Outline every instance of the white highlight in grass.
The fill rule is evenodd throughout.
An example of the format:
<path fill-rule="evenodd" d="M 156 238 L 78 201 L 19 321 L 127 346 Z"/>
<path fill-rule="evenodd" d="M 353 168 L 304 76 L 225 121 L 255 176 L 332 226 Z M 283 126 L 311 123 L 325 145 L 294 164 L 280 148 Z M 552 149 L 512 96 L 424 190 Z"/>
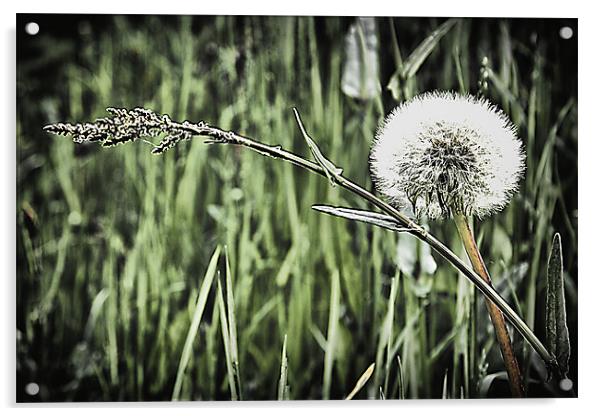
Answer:
<path fill-rule="evenodd" d="M 454 212 L 481 217 L 487 216 L 504 208 L 517 188 L 524 169 L 524 155 L 521 142 L 516 135 L 516 129 L 507 116 L 486 100 L 447 92 L 433 92 L 418 96 L 394 109 L 378 129 L 370 158 L 371 171 L 377 187 L 393 204 L 402 209 L 412 209 L 416 216 L 424 216 L 434 219 L 450 216 Z"/>
<path fill-rule="evenodd" d="M 30 22 L 25 25 L 25 32 L 30 35 L 33 36 L 38 34 L 40 29 L 39 25 L 37 23 L 33 22 Z"/>

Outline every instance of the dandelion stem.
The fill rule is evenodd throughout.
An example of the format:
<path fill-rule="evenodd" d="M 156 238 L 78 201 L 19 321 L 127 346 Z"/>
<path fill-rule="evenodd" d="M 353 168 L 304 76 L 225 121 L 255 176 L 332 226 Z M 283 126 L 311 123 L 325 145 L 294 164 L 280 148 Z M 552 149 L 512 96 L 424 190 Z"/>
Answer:
<path fill-rule="evenodd" d="M 524 397 L 524 388 L 520 371 L 516 358 L 514 354 L 504 316 L 501 311 L 492 300 L 487 299 L 486 304 L 496 335 L 502 354 L 508 376 L 513 397 Z M 466 216 L 462 214 L 455 214 L 454 220 L 465 249 L 474 269 L 481 278 L 490 286 L 492 286 L 491 279 L 483 260 L 474 237 L 471 227 Z"/>

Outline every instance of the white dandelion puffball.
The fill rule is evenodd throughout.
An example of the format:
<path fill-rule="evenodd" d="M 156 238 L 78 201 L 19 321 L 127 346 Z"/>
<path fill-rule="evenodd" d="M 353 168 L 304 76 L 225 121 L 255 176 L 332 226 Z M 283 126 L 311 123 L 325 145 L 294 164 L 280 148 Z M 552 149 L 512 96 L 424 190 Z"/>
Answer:
<path fill-rule="evenodd" d="M 516 128 L 504 113 L 485 99 L 445 92 L 434 92 L 420 95 L 394 109 L 378 129 L 370 157 L 370 167 L 377 189 L 389 199 L 392 204 L 401 209 L 411 209 L 417 217 L 442 218 L 456 214 L 475 215 L 481 218 L 503 209 L 517 190 L 519 181 L 525 169 L 523 147 L 516 134 Z"/>

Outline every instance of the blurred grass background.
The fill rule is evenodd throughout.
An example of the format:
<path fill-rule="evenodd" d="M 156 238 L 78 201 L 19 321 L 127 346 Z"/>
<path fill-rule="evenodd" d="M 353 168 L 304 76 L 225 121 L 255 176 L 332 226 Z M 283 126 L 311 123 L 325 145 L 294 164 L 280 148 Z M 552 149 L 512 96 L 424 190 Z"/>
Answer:
<path fill-rule="evenodd" d="M 555 231 L 563 237 L 568 318 L 573 351 L 570 377 L 577 392 L 577 20 L 566 19 L 460 19 L 437 43 L 413 76 L 399 80 L 396 99 L 386 86 L 400 64 L 445 18 L 378 18 L 369 42 L 375 41 L 380 91 L 374 97 L 342 92 L 344 61 L 353 55 L 344 40 L 355 18 L 318 17 L 18 15 L 17 22 L 17 224 L 17 400 L 22 401 L 171 400 L 186 339 L 191 327 L 190 359 L 181 373 L 179 399 L 224 401 L 233 397 L 226 356 L 236 344 L 239 365 L 238 380 L 243 399 L 340 399 L 349 393 L 362 373 L 375 361 L 375 372 L 356 398 L 507 397 L 502 361 L 482 299 L 464 278 L 412 238 L 312 212 L 315 203 L 368 208 L 363 201 L 296 167 L 237 148 L 206 145 L 196 138 L 159 157 L 150 154 L 151 147 L 141 142 L 106 150 L 94 145 L 74 145 L 69 139 L 45 135 L 41 126 L 55 121 L 85 121 L 104 116 L 106 106 L 145 107 L 171 115 L 174 120 L 203 121 L 310 156 L 292 118 L 291 106 L 296 106 L 320 148 L 358 184 L 373 190 L 366 161 L 378 121 L 400 101 L 427 90 L 448 89 L 477 93 L 483 56 L 488 58 L 488 97 L 509 114 L 526 146 L 528 169 L 519 193 L 501 214 L 476 223 L 476 233 L 496 287 L 543 340 L 546 264 Z M 545 383 L 545 367 L 517 333 L 513 340 L 533 396 L 569 395 Z M 434 221 L 428 227 L 457 252 L 464 254 L 452 224 Z M 197 331 L 194 322 L 203 281 L 209 291 Z M 30 37 L 22 29 L 29 20 L 40 23 L 40 34 Z M 574 36 L 566 41 L 558 34 L 562 26 L 572 27 Z M 208 263 L 217 247 L 222 251 L 214 271 Z M 26 394 L 29 382 L 40 386 L 37 395 Z M 217 271 L 214 281 L 203 280 L 206 272 Z M 231 273 L 226 272 L 226 252 Z"/>

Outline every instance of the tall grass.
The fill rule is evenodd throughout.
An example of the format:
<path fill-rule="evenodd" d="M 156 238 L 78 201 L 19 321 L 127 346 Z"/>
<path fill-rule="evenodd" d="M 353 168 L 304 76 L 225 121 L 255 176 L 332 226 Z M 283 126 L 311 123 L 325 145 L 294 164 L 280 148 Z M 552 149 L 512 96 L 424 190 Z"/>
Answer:
<path fill-rule="evenodd" d="M 73 17 L 76 38 L 52 38 L 51 34 L 19 38 L 18 97 L 18 175 L 17 390 L 19 400 L 114 400 L 343 399 L 374 362 L 374 373 L 354 398 L 453 398 L 509 395 L 500 375 L 503 365 L 481 297 L 461 276 L 422 245 L 394 233 L 316 213 L 310 207 L 316 203 L 368 207 L 320 178 L 245 151 L 206 145 L 195 139 L 157 158 L 141 143 L 105 151 L 44 135 L 40 126 L 59 120 L 84 120 L 103 116 L 105 106 L 142 106 L 173 115 L 174 119 L 204 120 L 306 155 L 306 144 L 296 129 L 289 107 L 298 106 L 318 146 L 362 186 L 371 188 L 367 159 L 372 137 L 381 116 L 397 103 L 386 86 L 398 67 L 443 20 L 435 19 L 377 19 L 382 94 L 371 100 L 354 100 L 341 93 L 345 33 L 353 19 L 297 17 Z M 459 19 L 406 78 L 399 78 L 400 100 L 431 88 L 477 91 L 482 58 L 487 55 L 491 72 L 486 93 L 512 117 L 527 148 L 527 173 L 520 193 L 503 213 L 474 226 L 495 286 L 543 337 L 546 262 L 554 233 L 562 234 L 569 324 L 573 351 L 577 351 L 576 304 L 577 271 L 576 132 L 576 63 L 571 60 L 570 42 L 556 36 L 561 21 Z M 518 336 L 513 339 L 533 396 L 559 394 L 541 387 L 546 368 Z M 450 224 L 430 223 L 431 230 L 461 254 L 462 246 Z M 37 396 L 26 396 L 24 386 L 33 381 L 42 388 Z M 575 352 L 569 377 L 577 381 Z M 226 246 L 218 262 L 213 252 Z"/>

